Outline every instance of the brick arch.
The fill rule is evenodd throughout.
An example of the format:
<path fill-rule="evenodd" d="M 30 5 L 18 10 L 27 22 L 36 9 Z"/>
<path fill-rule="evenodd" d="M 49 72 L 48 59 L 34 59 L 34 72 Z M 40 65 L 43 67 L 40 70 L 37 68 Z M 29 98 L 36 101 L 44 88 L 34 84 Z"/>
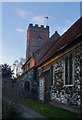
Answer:
<path fill-rule="evenodd" d="M 25 81 L 24 85 L 24 89 L 29 92 L 30 90 L 30 82 L 29 81 Z"/>

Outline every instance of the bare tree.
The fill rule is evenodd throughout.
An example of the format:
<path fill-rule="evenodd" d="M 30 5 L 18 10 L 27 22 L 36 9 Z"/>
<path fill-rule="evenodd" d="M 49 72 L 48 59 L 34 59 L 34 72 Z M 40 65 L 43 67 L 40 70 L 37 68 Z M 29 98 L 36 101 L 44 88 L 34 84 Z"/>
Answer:
<path fill-rule="evenodd" d="M 12 66 L 15 74 L 15 77 L 17 77 L 21 75 L 22 73 L 22 69 L 21 69 L 26 60 L 25 59 L 21 57 L 19 60 L 15 60 Z"/>

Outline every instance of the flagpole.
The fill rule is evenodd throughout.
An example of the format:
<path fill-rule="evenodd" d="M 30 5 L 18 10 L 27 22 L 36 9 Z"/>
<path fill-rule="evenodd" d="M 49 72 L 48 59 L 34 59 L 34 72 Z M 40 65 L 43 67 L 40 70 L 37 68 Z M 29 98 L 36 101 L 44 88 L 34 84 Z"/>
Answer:
<path fill-rule="evenodd" d="M 49 17 L 47 16 L 45 17 L 47 22 L 47 27 L 48 25 L 48 21 Z"/>

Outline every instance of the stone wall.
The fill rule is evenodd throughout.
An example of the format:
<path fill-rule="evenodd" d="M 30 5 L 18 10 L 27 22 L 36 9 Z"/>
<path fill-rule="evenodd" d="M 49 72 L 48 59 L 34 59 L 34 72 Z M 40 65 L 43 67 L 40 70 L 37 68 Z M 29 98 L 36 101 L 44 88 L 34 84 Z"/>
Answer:
<path fill-rule="evenodd" d="M 80 47 L 76 49 L 75 49 L 72 51 L 63 56 L 54 62 L 53 67 L 53 85 L 51 87 L 51 100 L 55 99 L 56 100 L 62 103 L 67 104 L 73 105 L 75 107 L 80 107 L 80 63 L 81 51 Z M 72 55 L 72 69 L 73 67 L 72 72 L 72 84 L 68 85 L 65 85 L 65 61 L 66 56 L 68 56 L 68 59 L 71 53 Z M 68 78 L 69 80 L 69 76 L 68 74 Z M 69 69 L 69 64 L 68 67 Z"/>
<path fill-rule="evenodd" d="M 82 114 L 82 57 L 80 62 L 81 64 L 80 63 L 81 67 L 80 65 L 81 71 L 81 85 L 80 89 L 81 101 L 81 116 Z"/>
<path fill-rule="evenodd" d="M 31 97 L 32 93 L 33 84 L 34 80 L 34 69 L 32 69 L 27 72 L 21 77 L 16 80 L 15 89 L 15 94 L 16 98 L 18 98 L 19 100 L 19 98 L 23 99 L 24 98 Z"/>

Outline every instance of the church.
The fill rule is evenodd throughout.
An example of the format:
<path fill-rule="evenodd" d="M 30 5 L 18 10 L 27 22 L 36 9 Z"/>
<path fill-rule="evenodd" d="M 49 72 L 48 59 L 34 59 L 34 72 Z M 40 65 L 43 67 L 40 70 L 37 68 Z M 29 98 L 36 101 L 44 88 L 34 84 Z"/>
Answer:
<path fill-rule="evenodd" d="M 42 101 L 53 102 L 61 103 L 62 104 L 71 106 L 77 108 L 82 108 L 82 17 L 80 17 L 64 34 L 60 36 L 58 32 L 56 30 L 55 32 L 50 38 L 49 36 L 50 32 L 49 30 L 49 26 L 44 27 L 43 25 L 39 26 L 37 24 L 33 25 L 34 24 L 29 24 L 27 32 L 26 47 L 26 61 L 24 65 L 22 66 L 23 72 L 23 74 L 18 78 L 17 83 L 18 84 L 20 84 L 20 90 L 21 88 L 20 94 L 25 95 L 25 97 L 33 97 L 37 99 Z M 17 88 L 19 92 L 19 87 L 17 87 Z"/>

